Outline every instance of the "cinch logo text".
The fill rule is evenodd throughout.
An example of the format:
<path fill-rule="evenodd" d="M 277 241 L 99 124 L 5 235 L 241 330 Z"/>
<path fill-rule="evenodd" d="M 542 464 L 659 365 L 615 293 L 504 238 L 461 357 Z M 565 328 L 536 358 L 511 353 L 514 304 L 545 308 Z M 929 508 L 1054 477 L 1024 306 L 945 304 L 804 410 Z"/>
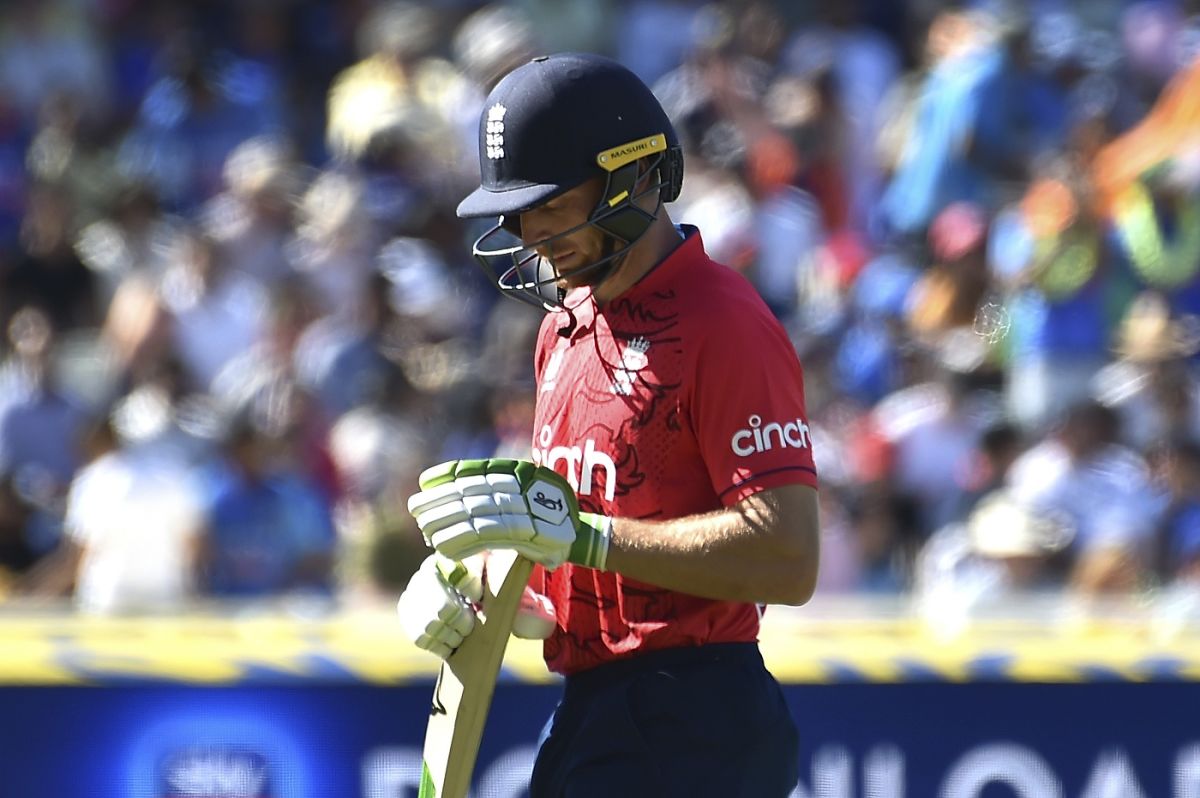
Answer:
<path fill-rule="evenodd" d="M 734 433 L 731 439 L 732 452 L 741 457 L 770 450 L 774 448 L 810 448 L 810 427 L 804 420 L 799 418 L 785 423 L 773 422 L 763 425 L 761 416 L 754 414 L 748 418 L 748 429 L 741 429 Z"/>
<path fill-rule="evenodd" d="M 583 447 L 549 446 L 553 434 L 550 426 L 543 426 L 538 438 L 538 445 L 533 447 L 532 458 L 536 464 L 552 469 L 561 461 L 566 463 L 565 476 L 573 489 L 581 496 L 591 495 L 594 482 L 594 476 L 597 469 L 602 470 L 604 481 L 604 499 L 611 502 L 615 496 L 616 478 L 616 467 L 612 457 L 601 451 L 597 451 L 595 441 L 589 438 L 583 442 Z"/>

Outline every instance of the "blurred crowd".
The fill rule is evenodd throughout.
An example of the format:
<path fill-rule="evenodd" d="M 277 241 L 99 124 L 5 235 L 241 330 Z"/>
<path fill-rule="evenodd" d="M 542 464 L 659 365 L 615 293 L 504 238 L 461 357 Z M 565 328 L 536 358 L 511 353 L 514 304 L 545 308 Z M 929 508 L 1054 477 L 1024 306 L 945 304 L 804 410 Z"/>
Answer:
<path fill-rule="evenodd" d="M 0 5 L 0 596 L 66 598 L 87 612 L 169 612 L 197 599 L 311 597 L 351 603 L 395 595 L 426 552 L 403 504 L 423 466 L 454 457 L 527 454 L 532 434 L 534 309 L 499 298 L 469 254 L 481 226 L 455 219 L 454 206 L 477 182 L 476 130 L 483 98 L 503 73 L 542 51 L 585 50 L 613 55 L 653 86 L 685 142 L 686 182 L 672 217 L 700 227 L 711 255 L 746 274 L 789 331 L 806 367 L 808 406 L 822 486 L 823 592 L 909 594 L 950 601 L 1029 590 L 1103 594 L 1153 590 L 1200 579 L 1200 2 L 1037 0 L 1031 2 L 572 0 L 373 2 L 369 0 L 44 0 Z"/>

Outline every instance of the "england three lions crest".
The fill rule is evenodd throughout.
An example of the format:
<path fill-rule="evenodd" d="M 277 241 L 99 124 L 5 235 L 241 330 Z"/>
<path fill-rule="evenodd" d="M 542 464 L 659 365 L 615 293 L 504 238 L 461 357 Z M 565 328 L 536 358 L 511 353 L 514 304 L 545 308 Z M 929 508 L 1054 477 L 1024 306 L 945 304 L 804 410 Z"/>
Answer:
<path fill-rule="evenodd" d="M 622 350 L 621 364 L 614 374 L 612 389 L 615 394 L 626 396 L 632 395 L 638 372 L 645 368 L 648 364 L 648 358 L 647 354 L 651 343 L 643 336 L 639 336 L 626 343 Z"/>

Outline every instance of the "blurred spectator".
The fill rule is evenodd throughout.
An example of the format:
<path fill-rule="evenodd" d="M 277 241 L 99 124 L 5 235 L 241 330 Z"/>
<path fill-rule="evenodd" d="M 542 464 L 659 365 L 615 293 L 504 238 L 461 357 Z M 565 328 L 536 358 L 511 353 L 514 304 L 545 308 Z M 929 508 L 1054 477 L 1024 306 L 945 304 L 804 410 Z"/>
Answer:
<path fill-rule="evenodd" d="M 222 597 L 264 597 L 291 591 L 329 592 L 332 586 L 331 571 L 336 540 L 329 505 L 319 489 L 294 467 L 297 452 L 286 438 L 262 428 L 249 411 L 237 414 L 226 436 L 224 447 L 226 461 L 213 480 L 204 515 L 204 534 L 199 563 L 202 587 L 207 594 Z"/>
<path fill-rule="evenodd" d="M 507 389 L 532 395 L 534 368 L 532 360 L 527 355 L 533 345 L 536 340 L 542 317 L 539 312 L 524 303 L 514 302 L 504 302 L 495 304 L 488 314 L 482 333 L 480 361 L 488 366 L 478 377 L 494 390 L 502 391 Z"/>
<path fill-rule="evenodd" d="M 921 542 L 912 508 L 890 493 L 884 485 L 869 486 L 848 507 L 857 545 L 858 571 L 855 591 L 870 594 L 892 595 L 902 593 L 910 587 L 913 557 Z"/>
<path fill-rule="evenodd" d="M 4 370 L 10 374 L 6 387 L 14 392 L 6 397 L 0 395 L 0 472 L 11 473 L 24 493 L 46 504 L 63 494 L 79 463 L 79 438 L 86 418 L 84 410 L 59 389 L 54 371 L 55 332 L 48 317 L 39 309 L 28 307 L 17 311 L 8 326 L 8 338 L 13 353 Z"/>
<path fill-rule="evenodd" d="M 297 345 L 296 358 L 297 376 L 304 388 L 318 400 L 326 417 L 335 418 L 357 407 L 380 398 L 385 390 L 391 393 L 390 401 L 401 407 L 413 391 L 400 365 L 388 357 L 389 334 L 396 317 L 392 306 L 390 293 L 391 283 L 385 274 L 375 273 L 361 288 L 356 301 L 344 308 L 355 311 L 349 319 L 344 315 L 326 317 L 308 326 Z"/>
<path fill-rule="evenodd" d="M 127 176 L 149 183 L 170 208 L 194 209 L 221 190 L 222 167 L 237 145 L 251 137 L 275 132 L 283 125 L 269 92 L 242 90 L 245 86 L 227 71 L 230 66 L 196 30 L 175 30 L 160 50 L 161 74 L 143 97 L 136 124 L 118 145 L 118 169 Z"/>
<path fill-rule="evenodd" d="M 12 264 L 0 271 L 0 318 L 5 324 L 19 306 L 35 305 L 48 315 L 55 328 L 61 331 L 97 324 L 99 313 L 94 275 L 80 262 L 73 249 L 72 209 L 64 192 L 49 186 L 38 186 L 30 192 L 28 208 L 21 227 L 21 253 Z"/>
<path fill-rule="evenodd" d="M 860 542 L 848 510 L 836 491 L 826 488 L 819 493 L 821 533 L 821 567 L 818 577 L 817 594 L 822 595 L 833 593 L 842 594 L 860 592 L 865 584 L 862 565 L 864 558 L 860 548 Z"/>
<path fill-rule="evenodd" d="M 1139 450 L 1145 451 L 1162 442 L 1187 440 L 1200 437 L 1200 386 L 1188 358 L 1200 350 L 1200 329 L 1194 316 L 1184 320 L 1171 318 L 1167 303 L 1161 295 L 1149 292 L 1139 296 L 1131 305 L 1118 330 L 1116 348 L 1119 358 L 1097 373 L 1094 383 L 1095 396 L 1103 403 L 1115 409 L 1120 416 L 1124 440 Z"/>
<path fill-rule="evenodd" d="M 477 161 L 478 145 L 478 126 L 484 101 L 497 82 L 510 71 L 538 54 L 540 50 L 532 21 L 522 9 L 506 3 L 490 3 L 471 14 L 459 25 L 452 39 L 454 62 L 462 74 L 461 80 L 451 81 L 440 97 L 439 108 L 448 125 L 455 131 L 461 144 L 457 163 L 451 167 L 461 173 L 466 189 L 475 185 L 474 165 Z"/>
<path fill-rule="evenodd" d="M 330 433 L 330 450 L 339 473 L 345 481 L 344 499 L 381 507 L 398 502 L 402 505 L 407 496 L 397 492 L 415 483 L 420 471 L 425 468 L 431 439 L 430 431 L 419 424 L 424 403 L 399 371 L 389 371 L 383 380 L 374 384 L 361 403 L 341 415 Z"/>
<path fill-rule="evenodd" d="M 1035 29 L 1042 20 L 1030 20 L 1023 10 L 1013 9 L 996 21 L 995 35 L 1002 60 L 1001 68 L 987 76 L 979 90 L 978 114 L 966 156 L 988 179 L 996 201 L 1002 200 L 1030 176 L 1031 169 L 1045 154 L 1058 151 L 1066 139 L 1072 109 L 1068 93 L 1085 72 L 1076 46 L 1048 52 L 1038 41 L 1040 31 Z"/>
<path fill-rule="evenodd" d="M 753 234 L 754 214 L 754 198 L 733 172 L 723 169 L 696 174 L 695 185 L 681 194 L 680 201 L 683 206 L 680 223 L 704 227 L 706 247 L 726 264 L 740 271 L 749 271 L 754 254 Z"/>
<path fill-rule="evenodd" d="M 439 24 L 438 11 L 423 4 L 388 0 L 371 9 L 358 28 L 357 44 L 363 60 L 345 70 L 335 78 L 329 91 L 327 136 L 329 149 L 336 156 L 353 160 L 365 154 L 376 136 L 410 120 L 409 114 L 418 111 L 425 100 L 419 93 L 423 79 L 422 68 L 432 66 L 424 58 L 434 49 Z"/>
<path fill-rule="evenodd" d="M 5 261 L 11 259 L 25 205 L 29 179 L 24 168 L 27 147 L 26 132 L 23 128 L 21 120 L 4 95 L 0 91 L 0 270 L 6 266 Z"/>
<path fill-rule="evenodd" d="M 192 386 L 199 391 L 210 391 L 218 374 L 236 358 L 249 350 L 262 337 L 267 300 L 266 292 L 258 281 L 243 273 L 232 269 L 224 257 L 224 250 L 210 237 L 198 231 L 184 231 L 174 241 L 175 260 L 163 276 L 161 291 L 163 306 L 169 314 L 170 340 Z"/>
<path fill-rule="evenodd" d="M 1050 177 L 1033 182 L 1020 202 L 996 218 L 989 258 L 1007 309 L 1001 336 L 1008 354 L 1007 406 L 1015 421 L 1025 430 L 1042 435 L 1068 407 L 1089 397 L 1092 379 L 1108 357 L 1111 306 L 1120 302 L 1120 289 L 1107 248 L 1103 246 L 1101 223 L 1092 213 L 1090 191 L 1083 176 L 1069 160 L 1063 160 Z"/>
<path fill-rule="evenodd" d="M 674 124 L 687 150 L 710 166 L 722 169 L 734 168 L 745 156 L 750 139 L 768 132 L 763 123 L 760 104 L 769 86 L 770 66 L 754 56 L 744 52 L 736 46 L 736 20 L 733 10 L 718 4 L 707 4 L 694 13 L 691 24 L 692 43 L 683 62 L 659 79 L 652 87 Z"/>
<path fill-rule="evenodd" d="M 152 373 L 169 354 L 172 343 L 169 326 L 170 318 L 154 281 L 147 276 L 135 273 L 124 279 L 115 291 L 99 336 L 99 341 L 110 359 L 115 383 L 135 382 L 141 375 Z"/>
<path fill-rule="evenodd" d="M 686 0 L 631 0 L 620 5 L 618 18 L 613 36 L 614 57 L 633 71 L 648 85 L 652 84 L 683 61 L 694 42 L 693 24 L 695 16 L 695 6 Z"/>
<path fill-rule="evenodd" d="M 830 59 L 830 89 L 835 90 L 843 124 L 844 140 L 840 141 L 841 165 L 845 175 L 847 223 L 860 232 L 866 232 L 883 183 L 883 167 L 874 156 L 885 120 L 884 101 L 890 88 L 900 77 L 900 55 L 894 42 L 869 25 L 863 7 L 870 5 L 852 0 L 829 5 L 822 10 L 827 16 L 827 52 Z M 808 38 L 802 34 L 794 39 L 795 49 L 784 56 L 808 61 Z"/>
<path fill-rule="evenodd" d="M 327 449 L 327 438 L 330 419 L 323 413 L 320 405 L 303 387 L 296 372 L 297 348 L 303 332 L 312 319 L 312 306 L 306 293 L 296 280 L 276 286 L 259 341 L 230 361 L 213 380 L 211 391 L 222 411 L 231 414 L 250 414 L 263 429 L 277 436 L 287 435 L 295 440 L 295 447 L 291 451 L 300 469 L 320 487 L 329 501 L 335 501 L 340 491 L 340 484 Z"/>
<path fill-rule="evenodd" d="M 322 313 L 332 316 L 352 315 L 360 302 L 374 267 L 374 254 L 380 243 L 377 239 L 379 234 L 367 213 L 364 184 L 361 179 L 339 171 L 326 171 L 316 178 L 304 194 L 300 204 L 295 237 L 288 243 L 287 252 L 291 267 L 299 274 L 321 306 Z"/>
<path fill-rule="evenodd" d="M 970 147 L 977 128 L 987 85 L 998 75 L 1004 63 L 996 32 L 984 15 L 956 9 L 941 11 L 929 26 L 925 54 L 927 72 L 915 99 L 910 122 L 896 156 L 895 171 L 881 199 L 882 218 L 888 230 L 901 234 L 921 233 L 933 220 L 939 210 L 956 201 L 984 202 L 989 185 L 969 158 Z"/>
<path fill-rule="evenodd" d="M 30 571 L 42 554 L 33 546 L 31 528 L 36 510 L 19 492 L 11 474 L 0 474 L 0 597 L 9 594 L 22 576 Z"/>
<path fill-rule="evenodd" d="M 220 245 L 227 267 L 256 279 L 269 286 L 290 276 L 292 272 L 285 253 L 285 246 L 290 237 L 293 206 L 299 194 L 299 180 L 288 144 L 274 137 L 256 137 L 240 143 L 224 162 L 223 179 L 226 190 L 212 199 L 203 210 L 204 225 L 208 234 Z"/>
<path fill-rule="evenodd" d="M 257 341 L 237 353 L 217 374 L 209 390 L 227 406 L 235 409 L 252 408 L 264 419 L 275 425 L 282 425 L 287 418 L 280 413 L 289 408 L 285 399 L 295 392 L 294 366 L 296 348 L 305 329 L 314 317 L 309 295 L 298 281 L 290 281 L 277 286 L 269 297 L 264 321 Z"/>
<path fill-rule="evenodd" d="M 1150 570 L 1157 584 L 1165 585 L 1179 579 L 1195 582 L 1200 576 L 1200 446 L 1192 439 L 1172 439 L 1155 449 L 1153 460 L 1156 481 L 1160 494 L 1162 506 L 1157 516 L 1150 554 Z"/>
<path fill-rule="evenodd" d="M 406 507 L 406 499 L 416 487 L 420 472 L 434 459 L 432 432 L 420 423 L 429 416 L 425 406 L 399 371 L 388 372 L 397 384 L 379 383 L 365 401 L 342 415 L 330 432 L 330 448 L 335 463 L 347 486 L 336 514 L 339 544 L 336 569 L 339 588 L 349 598 L 396 595 L 427 554 L 427 547 Z"/>
<path fill-rule="evenodd" d="M 775 315 L 785 323 L 791 322 L 798 309 L 801 283 L 815 267 L 814 261 L 824 237 L 825 228 L 815 201 L 811 195 L 793 186 L 786 186 L 761 199 L 754 219 L 756 248 L 753 266 L 749 276 Z"/>
<path fill-rule="evenodd" d="M 453 416 L 461 420 L 442 442 L 438 458 L 448 458 L 451 452 L 463 452 L 465 456 L 478 458 L 507 457 L 526 459 L 530 456 L 530 445 L 533 435 L 533 397 L 531 388 L 526 384 L 506 384 L 492 380 L 479 381 L 469 380 L 456 386 L 452 393 Z"/>
<path fill-rule="evenodd" d="M 72 587 L 76 605 L 83 611 L 97 613 L 133 613 L 176 612 L 195 595 L 192 575 L 199 521 L 199 494 L 190 472 L 176 459 L 174 451 L 151 443 L 123 446 L 108 419 L 91 428 L 87 442 L 90 460 L 73 482 L 67 504 L 64 539 L 59 549 L 30 582 L 31 593 L 52 596 Z"/>
<path fill-rule="evenodd" d="M 789 331 L 803 360 L 823 488 L 824 590 L 897 592 L 921 586 L 928 565 L 957 587 L 1036 585 L 1100 593 L 1192 578 L 1193 441 L 1200 438 L 1200 114 L 1200 64 L 1179 4 L 781 3 L 760 0 L 440 3 L 401 2 L 205 3 L 47 2 L 6 4 L 0 14 L 0 322 L 11 337 L 0 349 L 0 567 L 19 572 L 11 591 L 64 596 L 79 577 L 81 607 L 136 610 L 160 594 L 168 607 L 194 594 L 197 479 L 225 457 L 210 503 L 225 519 L 207 539 L 223 592 L 266 595 L 302 584 L 371 602 L 403 585 L 424 550 L 403 504 L 422 466 L 440 457 L 528 454 L 534 381 L 526 346 L 542 316 L 523 304 L 498 301 L 469 256 L 478 225 L 457 220 L 454 205 L 477 179 L 478 116 L 487 91 L 509 70 L 537 54 L 578 47 L 614 54 L 655 87 L 683 140 L 689 177 L 675 217 L 702 225 L 710 252 L 748 277 Z M 1057 512 L 1070 519 L 1071 541 L 1056 553 L 1002 557 L 986 539 L 1031 548 Z M 130 561 L 155 512 L 168 521 L 158 576 Z M 295 496 L 298 519 L 280 544 L 262 524 Z M 78 473 L 87 418 L 108 419 L 86 439 L 104 453 Z M 221 422 L 242 418 L 241 444 L 220 449 Z"/>
<path fill-rule="evenodd" d="M 819 199 L 829 228 L 836 231 L 847 225 L 859 233 L 867 233 L 879 190 L 882 173 L 875 151 L 886 117 L 884 99 L 897 77 L 898 64 L 894 43 L 865 25 L 861 3 L 851 1 L 816 9 L 816 20 L 795 30 L 784 42 L 777 59 L 782 71 L 773 81 L 765 99 L 769 119 L 794 142 L 800 157 L 800 183 Z"/>
<path fill-rule="evenodd" d="M 1068 560 L 1075 586 L 1087 592 L 1131 590 L 1142 576 L 1152 524 L 1153 497 L 1147 464 L 1138 453 L 1119 444 L 1119 418 L 1113 411 L 1097 403 L 1089 402 L 1072 407 L 1056 434 L 1025 452 L 1011 467 L 1009 487 L 1017 501 L 1037 509 L 1065 513 L 1078 530 Z"/>
<path fill-rule="evenodd" d="M 980 436 L 1000 415 L 991 395 L 974 390 L 972 375 L 944 370 L 935 380 L 897 391 L 878 404 L 873 413 L 874 424 L 888 447 L 890 466 L 890 483 L 901 498 L 913 505 L 914 513 L 909 533 L 921 540 L 954 518 Z"/>
<path fill-rule="evenodd" d="M 1028 506 L 1002 488 L 984 496 L 965 521 L 951 524 L 936 532 L 921 553 L 917 568 L 915 591 L 918 604 L 925 618 L 945 631 L 952 631 L 972 610 L 1022 594 L 1061 590 L 1064 585 L 1061 573 L 1055 567 L 1054 560 L 1072 541 L 1074 530 L 1070 519 L 1060 513 Z"/>
<path fill-rule="evenodd" d="M 836 350 L 835 373 L 838 391 L 864 404 L 874 404 L 908 383 L 910 378 L 906 362 L 911 362 L 912 342 L 904 318 L 921 275 L 905 256 L 895 252 L 884 252 L 866 263 L 855 279 L 848 298 L 849 324 L 842 333 Z"/>
<path fill-rule="evenodd" d="M 421 382 L 420 376 L 413 371 L 422 368 L 410 362 L 410 358 L 419 358 L 425 343 L 432 346 L 425 353 L 437 355 L 429 350 L 448 349 L 463 345 L 488 344 L 470 339 L 491 319 L 490 313 L 481 320 L 472 318 L 479 308 L 470 287 L 462 285 L 462 277 L 453 273 L 439 249 L 429 240 L 401 236 L 390 240 L 378 250 L 376 267 L 387 280 L 387 301 L 396 321 L 392 326 L 392 342 L 405 366 L 414 381 Z M 470 363 L 446 363 L 439 357 L 441 373 L 433 378 L 443 383 L 470 368 Z"/>
<path fill-rule="evenodd" d="M 192 392 L 183 365 L 177 359 L 169 358 L 157 364 L 156 370 L 147 372 L 114 404 L 111 414 L 112 423 L 121 439 L 129 445 L 151 445 L 183 466 L 192 468 L 205 464 L 211 457 L 218 425 L 217 410 L 208 394 Z"/>
<path fill-rule="evenodd" d="M 908 321 L 915 338 L 931 348 L 943 348 L 950 332 L 974 329 L 975 319 L 989 286 L 985 254 L 987 221 L 980 207 L 964 202 L 956 202 L 940 211 L 929 227 L 929 251 L 934 261 L 918 281 L 908 302 Z M 967 359 L 966 368 L 979 366 L 985 350 L 980 345 L 977 356 L 972 363 L 971 352 L 955 353 Z M 973 336 L 948 339 L 964 346 L 979 343 Z"/>
<path fill-rule="evenodd" d="M 75 241 L 75 250 L 82 262 L 97 275 L 98 292 L 104 302 L 110 302 L 122 280 L 136 273 L 156 280 L 168 267 L 173 237 L 177 234 L 180 220 L 167 218 L 162 214 L 158 199 L 148 185 L 134 182 L 112 188 L 114 195 L 105 215 L 82 228 Z"/>
<path fill-rule="evenodd" d="M 27 117 L 32 117 L 44 98 L 59 92 L 68 92 L 74 101 L 94 111 L 103 105 L 109 90 L 109 73 L 104 67 L 104 52 L 88 17 L 88 7 L 60 0 L 49 0 L 41 3 L 17 3 L 6 7 L 3 14 L 3 35 L 0 40 L 0 92 L 9 96 L 19 111 Z"/>
<path fill-rule="evenodd" d="M 476 122 L 470 125 L 471 140 L 475 141 L 479 110 L 487 94 L 504 75 L 538 53 L 537 38 L 530 15 L 519 7 L 501 3 L 491 3 L 474 12 L 465 19 L 454 33 L 452 44 L 455 62 L 475 85 L 477 98 L 472 109 Z M 579 3 L 571 10 L 577 13 Z M 596 7 L 602 8 L 604 4 L 599 2 Z"/>
<path fill-rule="evenodd" d="M 39 183 L 56 186 L 64 195 L 74 210 L 74 224 L 81 226 L 94 220 L 109 205 L 120 182 L 116 167 L 112 144 L 115 127 L 108 118 L 86 113 L 85 106 L 67 92 L 48 94 L 39 109 L 38 128 L 28 146 L 25 165 L 31 178 Z"/>
<path fill-rule="evenodd" d="M 1025 443 L 1018 429 L 1006 420 L 998 420 L 985 428 L 979 436 L 973 453 L 967 465 L 959 475 L 957 480 L 959 491 L 956 508 L 949 512 L 949 516 L 956 520 L 967 516 L 984 497 L 1002 488 L 1007 484 L 1009 471 L 1025 449 Z"/>
<path fill-rule="evenodd" d="M 799 102 L 790 103 L 786 93 L 783 98 L 767 97 L 777 103 L 771 122 L 789 137 L 795 151 L 782 157 L 762 147 L 762 141 L 758 142 L 751 154 L 755 170 L 751 175 L 751 182 L 762 184 L 763 160 L 776 162 L 794 160 L 796 174 L 792 179 L 811 192 L 819 203 L 826 228 L 832 231 L 858 230 L 865 226 L 851 219 L 851 173 L 856 171 L 847 151 L 852 122 L 842 104 L 844 96 L 838 89 L 831 65 L 822 65 L 801 80 Z M 768 92 L 777 91 L 781 86 L 777 81 Z M 806 103 L 810 106 L 807 114 L 802 110 Z M 793 106 L 790 114 L 787 109 L 789 103 Z"/>

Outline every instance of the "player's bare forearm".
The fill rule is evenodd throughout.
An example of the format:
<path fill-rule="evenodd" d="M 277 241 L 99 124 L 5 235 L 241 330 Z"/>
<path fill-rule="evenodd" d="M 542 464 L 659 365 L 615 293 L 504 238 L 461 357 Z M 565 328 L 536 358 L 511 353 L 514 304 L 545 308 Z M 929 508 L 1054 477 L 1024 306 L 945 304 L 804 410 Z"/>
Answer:
<path fill-rule="evenodd" d="M 801 605 L 810 598 L 815 587 L 819 558 L 819 528 L 816 491 L 806 486 L 792 485 L 761 492 L 732 507 L 716 512 L 663 521 L 615 520 L 606 568 L 646 583 L 707 598 L 762 603 Z"/>

